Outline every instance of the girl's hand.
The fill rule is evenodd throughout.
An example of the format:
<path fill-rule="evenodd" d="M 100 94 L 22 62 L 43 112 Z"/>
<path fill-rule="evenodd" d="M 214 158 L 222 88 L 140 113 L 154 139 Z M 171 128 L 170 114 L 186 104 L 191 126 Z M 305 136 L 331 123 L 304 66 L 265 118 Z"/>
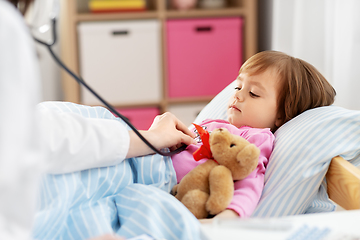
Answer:
<path fill-rule="evenodd" d="M 190 131 L 184 124 L 171 113 L 168 112 L 163 114 L 156 117 L 155 118 L 150 128 L 146 131 L 139 131 L 156 149 L 169 148 L 175 147 L 184 144 L 188 145 L 197 143 L 194 139 L 195 134 Z M 130 147 L 126 158 L 149 154 L 153 152 L 146 144 L 142 142 L 140 138 L 132 131 L 130 131 Z"/>
<path fill-rule="evenodd" d="M 91 240 L 125 240 L 125 238 L 117 236 L 110 234 L 105 234 L 107 235 L 103 235 L 95 238 L 88 239 Z"/>
<path fill-rule="evenodd" d="M 225 210 L 217 215 L 213 218 L 209 219 L 199 219 L 200 223 L 205 224 L 209 224 L 213 223 L 213 220 L 216 219 L 221 218 L 228 219 L 232 219 L 239 218 L 239 216 L 235 211 L 228 209 Z"/>

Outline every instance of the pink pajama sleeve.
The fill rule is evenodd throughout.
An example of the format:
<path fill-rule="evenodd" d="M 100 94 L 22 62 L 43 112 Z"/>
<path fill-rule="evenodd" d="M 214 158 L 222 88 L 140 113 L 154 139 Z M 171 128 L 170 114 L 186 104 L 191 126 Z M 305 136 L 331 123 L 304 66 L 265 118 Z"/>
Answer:
<path fill-rule="evenodd" d="M 254 144 L 260 149 L 260 153 L 258 165 L 256 169 L 246 178 L 242 180 L 234 182 L 234 187 L 235 189 L 233 198 L 228 208 L 238 213 L 240 217 L 248 217 L 252 214 L 256 207 L 260 199 L 264 185 L 264 178 L 266 166 L 267 164 L 273 148 L 274 136 L 270 131 L 259 131 L 254 133 L 248 132 L 249 136 L 244 136 L 249 142 Z M 252 129 L 255 130 L 260 130 L 258 129 Z"/>

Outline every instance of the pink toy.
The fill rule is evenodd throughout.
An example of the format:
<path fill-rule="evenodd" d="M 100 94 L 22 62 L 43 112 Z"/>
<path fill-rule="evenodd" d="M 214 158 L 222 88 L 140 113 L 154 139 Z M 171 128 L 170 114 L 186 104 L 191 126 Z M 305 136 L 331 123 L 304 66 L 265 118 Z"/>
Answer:
<path fill-rule="evenodd" d="M 172 3 L 173 7 L 174 7 L 180 10 L 185 10 L 190 9 L 195 7 L 197 3 L 197 0 L 172 0 Z"/>

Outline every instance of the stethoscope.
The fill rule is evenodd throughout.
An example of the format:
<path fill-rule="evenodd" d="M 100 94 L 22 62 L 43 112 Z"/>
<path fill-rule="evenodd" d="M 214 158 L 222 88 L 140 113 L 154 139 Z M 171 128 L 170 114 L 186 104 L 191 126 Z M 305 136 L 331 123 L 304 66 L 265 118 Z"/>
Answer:
<path fill-rule="evenodd" d="M 110 104 L 97 93 L 79 76 L 78 76 L 67 67 L 54 52 L 51 47 L 56 43 L 57 39 L 56 32 L 56 18 L 58 9 L 54 10 L 56 11 L 50 14 L 52 25 L 52 42 L 48 43 L 40 40 L 34 36 L 35 41 L 47 47 L 51 55 L 57 64 L 62 68 L 70 75 L 81 85 L 82 85 L 87 89 L 97 98 L 113 113 L 118 117 L 124 121 L 137 135 L 147 146 L 151 148 L 154 152 L 164 156 L 171 156 L 184 150 L 188 146 L 184 145 L 174 151 L 164 152 L 155 148 L 152 144 L 145 139 L 141 134 L 131 123 L 126 117 L 121 114 Z M 59 6 L 55 4 L 55 8 L 59 8 Z"/>

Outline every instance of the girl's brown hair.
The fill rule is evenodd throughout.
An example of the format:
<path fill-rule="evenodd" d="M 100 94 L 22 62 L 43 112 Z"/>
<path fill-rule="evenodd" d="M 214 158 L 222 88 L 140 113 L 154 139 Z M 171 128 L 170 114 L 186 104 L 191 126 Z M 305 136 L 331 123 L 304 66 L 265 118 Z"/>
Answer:
<path fill-rule="evenodd" d="M 279 93 L 277 102 L 278 112 L 281 119 L 281 125 L 305 111 L 313 108 L 331 105 L 335 99 L 336 92 L 332 86 L 318 70 L 310 64 L 300 59 L 292 57 L 284 53 L 276 51 L 265 51 L 254 55 L 243 64 L 239 72 L 245 72 L 250 75 L 254 75 L 259 74 L 268 69 L 274 70 L 279 77 Z"/>
<path fill-rule="evenodd" d="M 28 10 L 29 6 L 33 0 L 9 0 L 9 2 L 11 2 L 17 9 L 18 7 L 20 11 L 24 16 L 27 10 Z"/>

